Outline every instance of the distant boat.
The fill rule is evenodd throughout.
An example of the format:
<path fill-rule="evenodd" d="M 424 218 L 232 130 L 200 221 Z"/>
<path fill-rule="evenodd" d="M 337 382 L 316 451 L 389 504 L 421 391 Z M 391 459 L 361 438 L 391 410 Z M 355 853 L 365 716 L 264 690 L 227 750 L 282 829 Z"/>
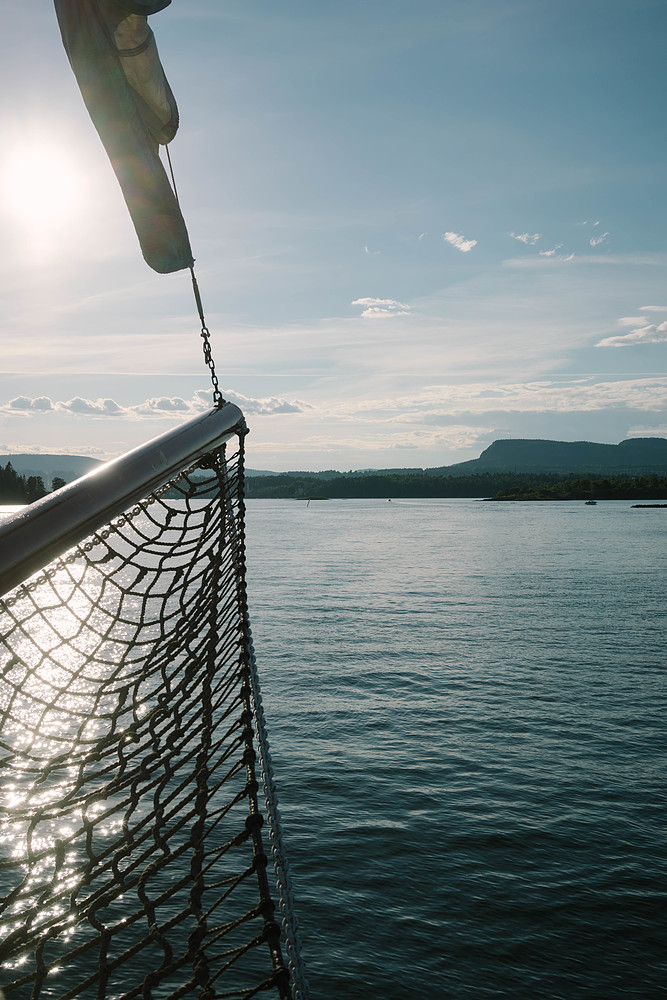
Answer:
<path fill-rule="evenodd" d="M 590 499 L 585 502 L 587 506 L 588 505 L 596 505 L 597 503 L 598 502 L 592 499 Z"/>

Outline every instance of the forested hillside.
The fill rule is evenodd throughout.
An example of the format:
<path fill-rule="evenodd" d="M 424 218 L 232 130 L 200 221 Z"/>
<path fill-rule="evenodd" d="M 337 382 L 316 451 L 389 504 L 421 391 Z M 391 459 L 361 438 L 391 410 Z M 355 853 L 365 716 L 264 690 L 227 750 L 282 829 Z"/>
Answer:
<path fill-rule="evenodd" d="M 0 505 L 18 505 L 30 503 L 44 496 L 49 492 L 41 476 L 20 476 L 9 461 L 4 467 L 0 465 Z M 64 480 L 57 477 L 52 481 L 51 488 L 57 489 L 64 485 Z"/>

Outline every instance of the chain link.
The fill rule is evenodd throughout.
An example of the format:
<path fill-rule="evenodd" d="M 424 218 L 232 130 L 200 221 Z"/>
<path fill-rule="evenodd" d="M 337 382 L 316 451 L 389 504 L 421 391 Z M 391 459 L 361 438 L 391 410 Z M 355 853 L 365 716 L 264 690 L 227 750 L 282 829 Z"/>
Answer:
<path fill-rule="evenodd" d="M 212 355 L 209 330 L 204 323 L 201 330 L 201 335 L 203 342 L 203 346 L 204 360 L 209 369 L 213 390 L 213 398 L 214 406 L 221 408 L 224 404 L 224 400 L 220 388 L 215 368 L 215 364 Z"/>
<path fill-rule="evenodd" d="M 201 336 L 203 343 L 203 348 L 204 360 L 209 370 L 213 389 L 213 398 L 214 406 L 219 408 L 223 406 L 225 401 L 220 390 L 211 348 L 210 335 L 204 316 L 203 307 L 198 285 L 193 266 L 190 269 L 194 294 L 198 312 L 201 323 Z"/>

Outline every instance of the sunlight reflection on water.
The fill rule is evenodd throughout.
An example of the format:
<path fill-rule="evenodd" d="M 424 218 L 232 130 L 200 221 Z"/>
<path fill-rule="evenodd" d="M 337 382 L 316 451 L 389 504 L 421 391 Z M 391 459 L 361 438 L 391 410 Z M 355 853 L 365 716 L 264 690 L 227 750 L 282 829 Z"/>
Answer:
<path fill-rule="evenodd" d="M 187 991 L 209 940 L 225 944 L 206 956 L 214 978 L 223 972 L 231 990 L 270 976 L 269 953 L 261 934 L 265 912 L 259 908 L 253 838 L 246 822 L 252 791 L 241 700 L 242 635 L 229 522 L 231 506 L 197 498 L 157 504 L 85 546 L 85 556 L 70 554 L 0 602 L 0 721 L 3 727 L 0 761 L 9 777 L 0 794 L 0 967 L 19 1000 L 50 967 L 39 996 L 87 995 L 108 975 L 104 996 L 110 1000 L 150 980 L 153 1000 Z"/>

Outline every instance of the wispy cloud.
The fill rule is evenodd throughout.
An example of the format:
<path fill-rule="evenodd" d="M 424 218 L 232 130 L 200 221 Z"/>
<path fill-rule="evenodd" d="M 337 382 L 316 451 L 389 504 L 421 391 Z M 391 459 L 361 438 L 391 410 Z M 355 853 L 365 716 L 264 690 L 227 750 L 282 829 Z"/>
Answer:
<path fill-rule="evenodd" d="M 427 233 L 426 232 L 422 232 L 417 238 L 420 242 L 421 241 L 427 236 Z"/>
<path fill-rule="evenodd" d="M 618 326 L 635 328 L 646 322 L 646 317 L 640 316 L 630 316 L 628 317 L 622 317 L 617 320 Z"/>
<path fill-rule="evenodd" d="M 87 399 L 78 396 L 68 400 L 55 400 L 44 396 L 36 397 L 18 396 L 0 405 L 0 412 L 7 414 L 33 416 L 50 412 L 89 417 L 111 417 L 136 419 L 149 416 L 172 418 L 176 416 L 190 417 L 206 411 L 212 407 L 212 390 L 197 390 L 190 399 L 174 396 L 152 397 L 132 406 L 123 406 L 109 398 Z M 299 400 L 289 400 L 279 397 L 253 398 L 228 390 L 222 390 L 225 399 L 238 405 L 245 413 L 266 415 L 294 413 L 300 413 L 311 408 L 309 404 Z"/>
<path fill-rule="evenodd" d="M 394 317 L 410 314 L 410 306 L 397 300 L 367 297 L 352 301 L 352 305 L 365 307 L 360 315 L 365 318 L 371 318 Z"/>
<path fill-rule="evenodd" d="M 366 255 L 380 255 L 381 251 L 377 250 L 371 251 L 369 247 L 365 245 L 364 245 L 363 249 Z"/>
<path fill-rule="evenodd" d="M 468 252 L 477 245 L 477 240 L 471 239 L 467 239 L 461 235 L 448 231 L 443 234 L 443 239 L 460 251 L 464 253 Z"/>
<path fill-rule="evenodd" d="M 592 237 L 589 241 L 590 247 L 596 247 L 606 242 L 610 236 L 610 232 L 606 232 L 596 237 Z"/>
<path fill-rule="evenodd" d="M 628 430 L 627 435 L 628 438 L 661 437 L 667 438 L 667 426 L 659 427 L 649 427 L 641 425 L 633 427 Z"/>
<path fill-rule="evenodd" d="M 657 411 L 664 410 L 667 376 L 647 378 L 625 379 L 602 381 L 587 376 L 568 380 L 544 379 L 526 382 L 474 382 L 458 385 L 454 384 L 425 386 L 420 392 L 390 399 L 368 399 L 351 402 L 343 412 L 390 414 L 382 420 L 414 423 L 422 421 L 433 422 L 439 418 L 486 417 L 490 414 L 507 413 L 562 413 L 602 411 L 611 408 Z"/>
<path fill-rule="evenodd" d="M 530 246 L 535 245 L 541 237 L 542 234 L 538 233 L 530 234 L 526 232 L 519 234 L 512 232 L 509 235 L 516 240 Z"/>
<path fill-rule="evenodd" d="M 540 256 L 547 257 L 551 257 L 555 256 L 558 250 L 562 248 L 563 244 L 558 244 L 549 250 L 540 250 L 539 252 Z"/>

